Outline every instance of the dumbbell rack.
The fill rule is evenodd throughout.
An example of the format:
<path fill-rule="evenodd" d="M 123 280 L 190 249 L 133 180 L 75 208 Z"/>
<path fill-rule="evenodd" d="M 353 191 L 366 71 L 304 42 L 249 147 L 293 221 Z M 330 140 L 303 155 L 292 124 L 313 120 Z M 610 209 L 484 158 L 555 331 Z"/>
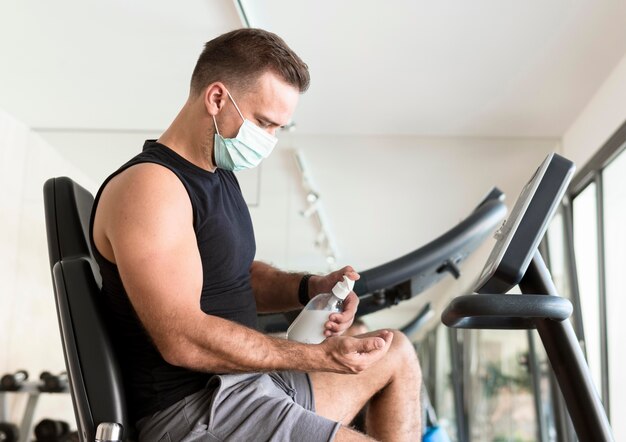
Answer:
<path fill-rule="evenodd" d="M 42 380 L 21 382 L 17 388 L 8 390 L 0 387 L 0 422 L 7 422 L 8 415 L 7 400 L 7 394 L 11 393 L 24 394 L 28 394 L 28 399 L 21 422 L 19 426 L 19 437 L 17 442 L 28 442 L 32 431 L 34 416 L 38 401 L 41 394 L 54 393 L 69 393 L 68 385 L 58 385 L 55 389 L 46 388 L 46 383 Z"/>

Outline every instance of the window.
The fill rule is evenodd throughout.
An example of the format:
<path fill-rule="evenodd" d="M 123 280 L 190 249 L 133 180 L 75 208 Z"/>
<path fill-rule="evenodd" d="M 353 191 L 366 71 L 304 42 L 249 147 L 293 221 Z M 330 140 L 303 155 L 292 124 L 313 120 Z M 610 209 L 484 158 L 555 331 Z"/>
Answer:
<path fill-rule="evenodd" d="M 550 224 L 547 234 L 544 240 L 547 244 L 547 249 L 545 249 L 548 264 L 557 292 L 561 296 L 568 299 L 572 302 L 574 309 L 570 319 L 574 329 L 578 337 L 582 338 L 582 331 L 581 312 L 578 297 L 578 292 L 575 279 L 576 275 L 572 254 L 573 248 L 572 242 L 570 236 L 572 235 L 571 220 L 571 211 L 563 204 L 556 213 Z"/>
<path fill-rule="evenodd" d="M 565 242 L 566 238 L 563 209 L 561 208 L 555 215 L 549 227 L 547 237 L 550 269 L 554 283 L 560 295 L 571 300 L 572 296 L 569 278 L 569 263 L 567 257 L 567 250 Z"/>
<path fill-rule="evenodd" d="M 529 347 L 527 334 L 518 330 L 513 331 L 503 330 L 471 330 L 471 363 L 469 378 L 470 385 L 465 387 L 470 405 L 469 414 L 471 440 L 476 442 L 511 441 L 535 441 L 537 437 L 537 414 L 531 377 L 529 371 Z"/>
<path fill-rule="evenodd" d="M 436 350 L 436 382 L 434 402 L 436 405 L 436 411 L 438 415 L 439 424 L 446 432 L 452 441 L 457 441 L 457 423 L 454 402 L 454 393 L 452 381 L 453 373 L 448 335 L 450 331 L 447 327 L 441 325 L 436 329 L 436 341 L 437 345 Z"/>
<path fill-rule="evenodd" d="M 529 365 L 533 376 L 535 398 L 535 402 L 538 409 L 537 417 L 540 421 L 541 429 L 541 436 L 536 439 L 548 442 L 552 442 L 557 440 L 557 436 L 556 421 L 557 417 L 555 413 L 553 382 L 554 375 L 546 352 L 541 339 L 536 331 L 534 330 L 528 332 L 529 346 Z M 534 354 L 534 361 L 532 357 Z"/>
<path fill-rule="evenodd" d="M 605 264 L 608 340 L 609 381 L 610 389 L 611 420 L 616 440 L 626 440 L 626 423 L 623 418 L 626 414 L 626 380 L 623 375 L 626 370 L 626 353 L 622 337 L 624 333 L 624 311 L 626 311 L 626 280 L 623 273 L 626 266 L 626 154 L 623 150 L 605 169 L 603 173 L 604 245 Z"/>
<path fill-rule="evenodd" d="M 600 333 L 600 305 L 598 255 L 597 194 L 596 184 L 592 181 L 573 201 L 573 220 L 574 242 L 581 308 L 585 342 L 585 350 L 590 371 L 598 393 L 601 393 L 602 379 L 601 348 Z"/>

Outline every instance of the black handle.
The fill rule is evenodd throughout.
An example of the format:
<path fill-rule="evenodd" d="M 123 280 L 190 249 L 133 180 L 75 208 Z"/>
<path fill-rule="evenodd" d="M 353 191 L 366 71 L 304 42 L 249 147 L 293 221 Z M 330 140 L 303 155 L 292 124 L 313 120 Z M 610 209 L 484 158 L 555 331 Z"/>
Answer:
<path fill-rule="evenodd" d="M 474 329 L 535 329 L 535 319 L 548 319 L 556 321 L 564 321 L 572 314 L 573 308 L 570 301 L 562 297 L 543 295 L 526 295 L 482 294 L 478 295 L 466 295 L 454 298 L 442 314 L 442 321 L 447 327 Z"/>

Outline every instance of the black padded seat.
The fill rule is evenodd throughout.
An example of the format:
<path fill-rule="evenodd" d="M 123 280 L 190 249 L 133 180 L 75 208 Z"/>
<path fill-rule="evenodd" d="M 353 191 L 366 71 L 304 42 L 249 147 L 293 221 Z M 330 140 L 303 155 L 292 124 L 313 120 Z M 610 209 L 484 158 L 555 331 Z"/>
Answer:
<path fill-rule="evenodd" d="M 94 441 L 99 431 L 98 439 L 121 440 L 116 434 L 121 429 L 125 433 L 124 441 L 132 434 L 132 429 L 128 422 L 122 380 L 117 360 L 102 315 L 99 297 L 101 281 L 98 267 L 91 252 L 89 237 L 89 222 L 94 199 L 90 192 L 66 177 L 48 179 L 44 186 L 44 203 L 49 255 L 58 317 L 73 404 L 81 441 Z"/>

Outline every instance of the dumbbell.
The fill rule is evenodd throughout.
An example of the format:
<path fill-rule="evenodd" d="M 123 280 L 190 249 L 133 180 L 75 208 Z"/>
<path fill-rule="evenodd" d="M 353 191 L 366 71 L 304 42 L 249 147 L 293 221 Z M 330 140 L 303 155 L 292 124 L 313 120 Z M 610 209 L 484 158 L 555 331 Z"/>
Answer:
<path fill-rule="evenodd" d="M 17 391 L 21 388 L 23 384 L 28 378 L 28 372 L 25 370 L 20 370 L 14 373 L 5 374 L 0 380 L 0 391 Z"/>
<path fill-rule="evenodd" d="M 62 372 L 58 375 L 54 375 L 46 371 L 45 371 L 40 374 L 40 378 L 43 382 L 43 385 L 39 387 L 39 390 L 43 392 L 62 392 L 66 390 L 68 383 L 67 375 L 66 372 Z"/>
<path fill-rule="evenodd" d="M 17 442 L 19 439 L 19 428 L 14 424 L 6 422 L 0 422 L 0 442 Z"/>
<path fill-rule="evenodd" d="M 36 425 L 34 430 L 36 439 L 37 442 L 59 442 L 65 438 L 66 438 L 69 433 L 70 428 L 68 423 L 60 420 L 43 419 Z"/>

